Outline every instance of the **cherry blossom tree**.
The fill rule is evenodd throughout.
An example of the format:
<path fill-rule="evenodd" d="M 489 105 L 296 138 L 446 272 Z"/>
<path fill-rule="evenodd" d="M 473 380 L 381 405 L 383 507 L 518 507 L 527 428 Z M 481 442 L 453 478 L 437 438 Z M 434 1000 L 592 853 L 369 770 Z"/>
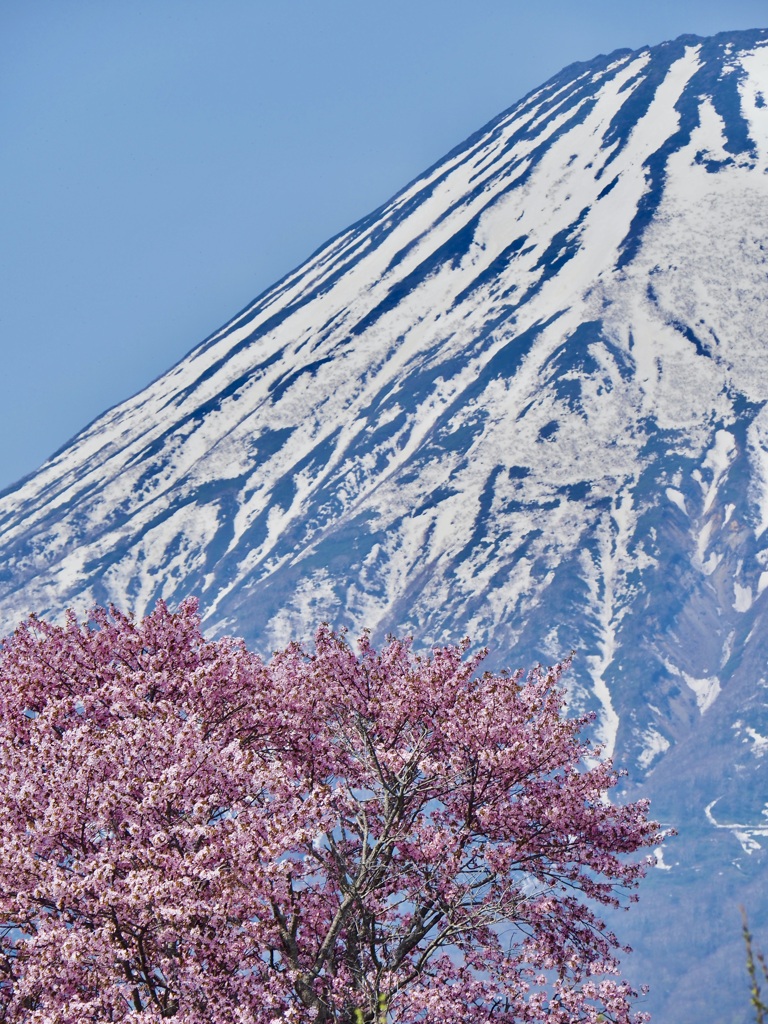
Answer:
<path fill-rule="evenodd" d="M 0 669 L 0 1020 L 43 1024 L 174 1019 L 177 1024 L 265 1024 L 278 1021 L 346 1024 L 482 1022 L 631 1022 L 646 1018 L 630 1009 L 634 994 L 617 973 L 618 940 L 602 924 L 596 909 L 627 904 L 652 858 L 637 853 L 663 839 L 644 802 L 617 805 L 606 798 L 618 775 L 582 737 L 589 718 L 567 717 L 560 680 L 566 663 L 520 675 L 478 674 L 482 655 L 468 656 L 468 641 L 416 656 L 408 640 L 391 639 L 377 652 L 366 634 L 355 645 L 323 624 L 310 651 L 295 643 L 265 663 L 237 640 L 205 640 L 194 600 L 171 613 L 162 602 L 143 622 L 99 608 L 82 624 L 71 613 L 62 627 L 31 617 L 2 645 Z"/>

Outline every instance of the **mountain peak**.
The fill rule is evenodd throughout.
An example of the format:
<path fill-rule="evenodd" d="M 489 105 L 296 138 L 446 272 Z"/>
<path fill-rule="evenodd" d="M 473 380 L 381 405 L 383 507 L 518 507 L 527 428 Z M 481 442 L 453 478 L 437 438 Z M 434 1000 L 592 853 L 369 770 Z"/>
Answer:
<path fill-rule="evenodd" d="M 576 648 L 571 703 L 597 712 L 597 738 L 631 770 L 633 784 L 681 834 L 670 872 L 655 872 L 645 923 L 684 885 L 691 897 L 674 928 L 669 978 L 638 939 L 641 961 L 660 974 L 658 1005 L 672 1016 L 714 1021 L 731 1004 L 697 994 L 697 966 L 721 954 L 721 938 L 692 920 L 698 899 L 718 922 L 747 886 L 756 889 L 766 833 L 763 814 L 768 562 L 768 353 L 765 326 L 768 219 L 768 31 L 754 30 L 616 52 L 568 67 L 495 119 L 369 216 L 339 234 L 144 390 L 94 421 L 34 474 L 0 497 L 0 609 L 6 630 L 30 610 L 49 614 L 111 601 L 142 614 L 158 600 L 199 594 L 211 633 L 236 632 L 266 651 L 319 622 L 413 633 L 423 645 L 470 634 L 491 647 L 494 666 L 551 661 Z M 709 871 L 721 872 L 718 894 L 709 893 Z"/>

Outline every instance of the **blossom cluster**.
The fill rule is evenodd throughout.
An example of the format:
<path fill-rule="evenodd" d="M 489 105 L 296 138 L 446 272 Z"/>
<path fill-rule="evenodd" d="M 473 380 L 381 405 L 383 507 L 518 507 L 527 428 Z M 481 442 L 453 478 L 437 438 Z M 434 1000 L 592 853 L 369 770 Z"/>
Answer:
<path fill-rule="evenodd" d="M 631 989 L 617 976 L 617 941 L 594 911 L 629 900 L 650 859 L 635 855 L 663 839 L 644 802 L 619 805 L 606 798 L 618 775 L 582 738 L 588 719 L 567 717 L 561 677 L 568 664 L 509 675 L 480 674 L 482 655 L 468 656 L 468 641 L 417 656 L 408 640 L 391 639 L 377 652 L 365 634 L 352 646 L 344 635 L 321 625 L 311 650 L 294 643 L 265 662 L 237 640 L 205 640 L 194 600 L 172 612 L 162 603 L 140 623 L 113 609 L 95 609 L 83 624 L 71 613 L 62 627 L 33 617 L 2 644 L 0 663 L 0 1021 L 48 1024 L 120 1021 L 137 1015 L 151 1024 L 172 1018 L 179 1024 L 414 1022 L 637 1022 Z"/>

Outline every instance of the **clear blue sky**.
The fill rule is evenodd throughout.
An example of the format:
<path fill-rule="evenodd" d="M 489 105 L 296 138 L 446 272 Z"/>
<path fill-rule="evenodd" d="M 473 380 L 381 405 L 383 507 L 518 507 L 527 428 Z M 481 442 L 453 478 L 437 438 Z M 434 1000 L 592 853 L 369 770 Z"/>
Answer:
<path fill-rule="evenodd" d="M 510 0 L 307 0 L 2 0 L 0 7 L 0 339 L 2 350 L 0 489 L 32 470 L 95 416 L 145 385 L 332 235 L 375 208 L 459 142 L 565 65 L 625 46 L 636 48 L 689 32 L 701 35 L 768 24 L 765 0 L 539 0 L 529 4 Z"/>

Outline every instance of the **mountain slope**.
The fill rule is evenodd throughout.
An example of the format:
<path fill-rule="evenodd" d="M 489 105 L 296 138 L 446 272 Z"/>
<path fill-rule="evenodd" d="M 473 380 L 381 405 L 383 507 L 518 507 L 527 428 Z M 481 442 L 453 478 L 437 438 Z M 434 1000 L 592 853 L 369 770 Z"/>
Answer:
<path fill-rule="evenodd" d="M 680 830 L 640 907 L 619 927 L 634 929 L 639 980 L 655 980 L 653 1003 L 664 1020 L 721 1020 L 742 1003 L 737 902 L 750 901 L 755 925 L 768 923 L 761 887 L 766 837 L 768 506 L 768 32 L 756 31 L 620 52 L 566 69 L 463 144 L 368 218 L 339 235 L 148 388 L 94 422 L 36 472 L 0 498 L 0 615 L 6 630 L 31 609 L 44 614 L 111 600 L 142 613 L 160 596 L 174 601 L 191 592 L 200 595 L 210 632 L 236 632 L 266 651 L 324 619 L 377 632 L 410 630 L 423 644 L 468 633 L 491 649 L 494 665 L 552 660 L 574 648 L 573 703 L 598 711 L 598 737 L 630 771 L 631 792 L 651 793 L 655 812 Z M 713 971 L 733 980 L 712 993 Z"/>

